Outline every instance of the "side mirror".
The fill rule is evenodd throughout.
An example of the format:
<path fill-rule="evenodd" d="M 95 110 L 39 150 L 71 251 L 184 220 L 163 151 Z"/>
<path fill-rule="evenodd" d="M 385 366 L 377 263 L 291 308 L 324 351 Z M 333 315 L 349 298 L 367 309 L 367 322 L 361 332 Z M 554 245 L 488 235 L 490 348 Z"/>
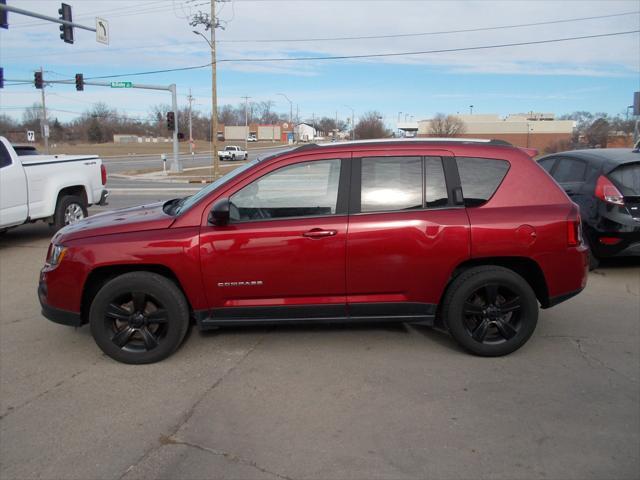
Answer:
<path fill-rule="evenodd" d="M 217 201 L 213 206 L 209 213 L 208 220 L 209 224 L 220 226 L 226 225 L 229 221 L 230 215 L 230 203 L 228 198 L 224 198 Z"/>

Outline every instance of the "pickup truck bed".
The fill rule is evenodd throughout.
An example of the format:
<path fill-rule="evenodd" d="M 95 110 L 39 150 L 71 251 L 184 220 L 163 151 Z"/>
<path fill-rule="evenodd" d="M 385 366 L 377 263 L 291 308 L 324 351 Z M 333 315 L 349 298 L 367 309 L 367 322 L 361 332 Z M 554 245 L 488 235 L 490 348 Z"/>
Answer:
<path fill-rule="evenodd" d="M 8 141 L 0 136 L 0 230 L 38 220 L 45 220 L 60 227 L 86 216 L 86 210 L 89 205 L 104 203 L 108 194 L 105 188 L 106 180 L 106 171 L 100 158 L 94 155 L 32 155 L 18 156 Z"/>

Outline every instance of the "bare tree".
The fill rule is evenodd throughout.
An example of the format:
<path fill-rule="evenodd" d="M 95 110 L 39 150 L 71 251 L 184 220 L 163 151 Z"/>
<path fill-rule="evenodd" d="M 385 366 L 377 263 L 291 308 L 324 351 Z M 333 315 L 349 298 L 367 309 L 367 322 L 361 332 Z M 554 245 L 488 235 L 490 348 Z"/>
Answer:
<path fill-rule="evenodd" d="M 599 147 L 606 148 L 607 145 L 608 135 L 611 129 L 610 123 L 604 118 L 598 118 L 587 128 L 585 133 L 586 139 L 589 145 L 593 147 Z"/>
<path fill-rule="evenodd" d="M 387 129 L 386 129 L 382 121 L 382 117 L 379 112 L 371 111 L 363 115 L 355 126 L 355 137 L 358 139 L 368 139 L 389 137 L 392 133 Z"/>
<path fill-rule="evenodd" d="M 459 117 L 452 115 L 445 115 L 441 113 L 437 113 L 431 121 L 429 133 L 436 136 L 445 137 L 453 137 L 465 133 L 466 129 L 464 122 Z"/>

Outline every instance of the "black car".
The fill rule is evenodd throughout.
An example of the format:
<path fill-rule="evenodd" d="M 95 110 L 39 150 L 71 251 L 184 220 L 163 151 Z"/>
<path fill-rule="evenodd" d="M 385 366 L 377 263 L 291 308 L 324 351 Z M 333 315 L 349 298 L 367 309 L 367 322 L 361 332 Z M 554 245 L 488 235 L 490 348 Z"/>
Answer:
<path fill-rule="evenodd" d="M 540 165 L 560 184 L 575 203 L 579 205 L 581 214 L 585 239 L 591 250 L 592 267 L 596 266 L 599 259 L 608 257 L 629 255 L 640 256 L 640 152 L 636 150 L 616 148 L 618 149 L 607 149 L 578 150 L 558 153 L 546 156 L 539 160 Z"/>

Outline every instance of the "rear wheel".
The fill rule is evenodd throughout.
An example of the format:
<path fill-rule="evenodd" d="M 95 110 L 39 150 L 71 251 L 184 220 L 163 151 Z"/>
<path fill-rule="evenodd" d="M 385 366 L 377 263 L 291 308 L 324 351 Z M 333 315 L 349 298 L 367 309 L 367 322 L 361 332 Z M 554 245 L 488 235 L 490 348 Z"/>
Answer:
<path fill-rule="evenodd" d="M 535 294 L 529 284 L 519 275 L 511 270 L 496 266 L 484 266 L 469 269 L 456 278 L 447 291 L 443 304 L 443 317 L 452 336 L 463 348 L 475 354 L 483 356 L 499 356 L 508 354 L 518 349 L 529 339 L 536 327 L 538 315 L 538 304 Z"/>
<path fill-rule="evenodd" d="M 178 348 L 185 336 L 189 325 L 189 310 L 186 300 L 178 287 L 170 280 L 160 275 L 149 272 L 133 272 L 119 276 L 108 282 L 102 287 L 94 299 L 90 307 L 89 320 L 92 336 L 102 351 L 117 361 L 132 364 L 141 364 L 157 362 L 169 356 Z"/>
<path fill-rule="evenodd" d="M 59 229 L 67 225 L 75 223 L 87 217 L 88 215 L 86 204 L 79 196 L 71 195 L 66 195 L 60 198 L 56 206 L 53 225 L 55 229 Z"/>
<path fill-rule="evenodd" d="M 592 244 L 589 233 L 588 234 L 585 228 L 585 232 L 583 236 L 583 240 L 588 248 L 589 262 L 589 270 L 592 271 L 598 267 L 600 262 L 598 257 L 596 255 L 593 248 L 592 249 Z"/>

